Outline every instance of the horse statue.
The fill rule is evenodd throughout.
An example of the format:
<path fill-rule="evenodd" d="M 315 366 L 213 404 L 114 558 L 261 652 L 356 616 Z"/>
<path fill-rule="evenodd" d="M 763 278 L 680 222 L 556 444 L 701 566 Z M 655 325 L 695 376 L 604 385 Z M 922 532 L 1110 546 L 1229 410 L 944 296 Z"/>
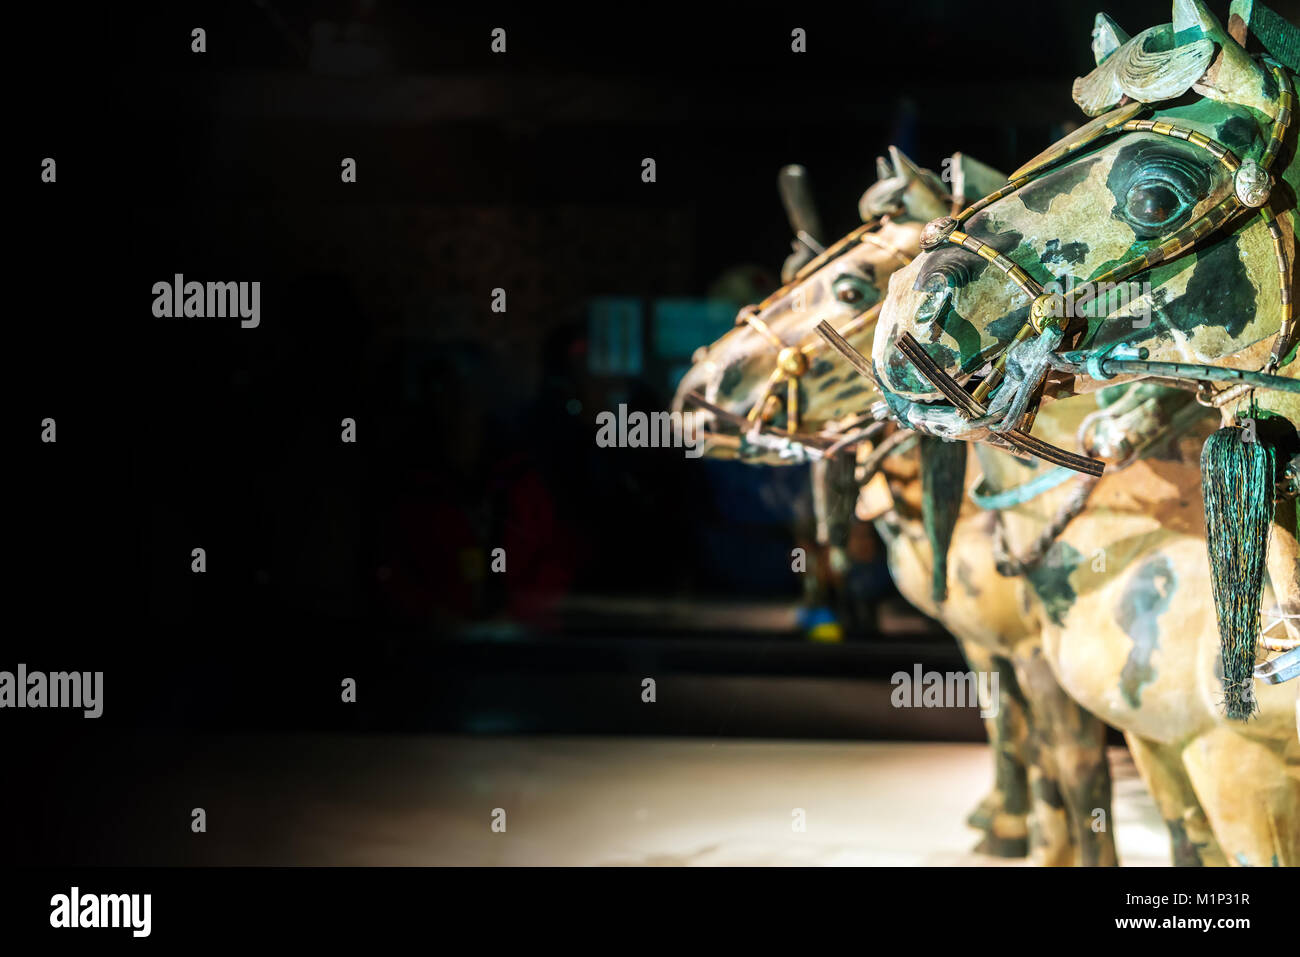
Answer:
<path fill-rule="evenodd" d="M 801 227 L 814 217 L 790 212 L 797 239 L 815 254 L 788 259 L 782 287 L 759 304 L 740 309 L 736 328 L 700 352 L 678 388 L 673 407 L 702 409 L 709 425 L 705 447 L 709 454 L 771 464 L 813 461 L 844 503 L 859 499 L 857 516 L 873 521 L 887 548 L 889 568 L 900 591 L 916 608 L 941 621 L 956 636 L 972 670 L 999 672 L 999 709 L 987 728 L 995 756 L 995 787 L 968 820 L 986 833 L 976 850 L 999 856 L 1026 856 L 1044 864 L 1114 864 L 1116 855 L 1109 831 L 1091 828 L 1095 809 L 1109 815 L 1109 773 L 1104 752 L 1104 727 L 1064 695 L 1045 665 L 1036 618 L 1026 615 L 1012 581 L 1001 576 L 980 541 L 988 542 L 987 516 L 959 497 L 968 451 L 965 446 L 893 432 L 864 412 L 879 397 L 839 365 L 813 329 L 825 321 L 849 342 L 868 349 L 888 279 L 917 255 L 922 220 L 956 209 L 963 194 L 1001 181 L 999 176 L 969 157 L 954 156 L 954 196 L 939 179 L 891 148 L 891 162 L 879 165 L 880 178 L 859 203 L 865 224 L 825 249 Z M 946 559 L 950 537 L 962 559 L 952 573 L 962 587 L 948 589 Z M 958 488 L 958 497 L 936 494 L 936 487 Z M 843 530 L 847 515 L 829 525 Z M 857 446 L 858 481 L 852 480 Z"/>
<path fill-rule="evenodd" d="M 1300 386 L 1293 312 L 1296 208 L 1300 179 L 1293 114 L 1300 31 L 1256 0 L 1234 0 L 1226 31 L 1201 0 L 1174 0 L 1172 21 L 1129 37 L 1104 13 L 1097 16 L 1092 42 L 1097 68 L 1074 83 L 1074 100 L 1091 120 L 1013 173 L 1009 181 L 962 211 L 927 224 L 916 260 L 892 277 L 865 373 L 882 389 L 891 417 L 927 435 L 978 442 L 984 500 L 996 503 L 994 549 L 1007 571 L 1018 572 L 1043 624 L 1043 650 L 1063 688 L 1090 711 L 1124 731 L 1139 768 L 1173 833 L 1178 863 L 1300 864 L 1300 752 L 1295 695 L 1281 680 L 1296 673 L 1300 626 L 1297 496 L 1300 492 Z"/>

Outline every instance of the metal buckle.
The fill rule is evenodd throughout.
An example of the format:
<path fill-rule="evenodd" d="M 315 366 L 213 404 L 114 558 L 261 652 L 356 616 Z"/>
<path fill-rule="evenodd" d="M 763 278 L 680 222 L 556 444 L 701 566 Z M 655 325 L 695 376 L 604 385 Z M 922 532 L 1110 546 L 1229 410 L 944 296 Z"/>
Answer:
<path fill-rule="evenodd" d="M 1300 648 L 1295 648 L 1275 658 L 1257 665 L 1254 670 L 1254 678 L 1268 684 L 1279 684 L 1300 677 Z"/>

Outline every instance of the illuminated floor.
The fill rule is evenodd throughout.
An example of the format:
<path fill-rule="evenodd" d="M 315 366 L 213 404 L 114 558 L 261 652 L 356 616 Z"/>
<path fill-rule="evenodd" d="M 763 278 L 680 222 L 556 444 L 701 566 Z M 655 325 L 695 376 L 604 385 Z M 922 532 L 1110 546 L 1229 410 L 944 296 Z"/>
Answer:
<path fill-rule="evenodd" d="M 681 739 L 414 737 L 273 739 L 282 759 L 257 758 L 252 774 L 231 741 L 215 742 L 206 758 L 232 762 L 231 776 L 176 784 L 176 799 L 207 805 L 211 831 L 197 838 L 204 863 L 395 865 L 999 865 L 1012 863 L 969 853 L 978 836 L 962 823 L 991 781 L 991 760 L 985 746 L 958 744 L 827 743 Z M 1121 859 L 1125 864 L 1168 865 L 1166 833 L 1123 748 L 1111 752 L 1116 783 L 1115 824 Z M 491 831 L 496 808 L 505 810 L 505 833 Z M 806 832 L 791 828 L 795 808 L 805 811 Z"/>

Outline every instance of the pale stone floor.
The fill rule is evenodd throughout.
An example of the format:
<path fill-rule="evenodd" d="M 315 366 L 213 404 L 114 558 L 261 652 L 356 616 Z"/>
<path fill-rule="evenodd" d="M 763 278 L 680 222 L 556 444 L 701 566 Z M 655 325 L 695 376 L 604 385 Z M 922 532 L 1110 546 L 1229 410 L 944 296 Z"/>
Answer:
<path fill-rule="evenodd" d="M 288 759 L 257 774 L 256 789 L 238 788 L 208 810 L 223 837 L 209 846 L 222 863 L 357 865 L 884 865 L 1000 866 L 1018 864 L 971 853 L 978 836 L 962 823 L 992 781 L 988 747 L 973 744 L 871 743 L 587 737 L 437 736 L 275 739 Z M 1169 865 L 1167 834 L 1124 749 L 1111 750 L 1115 786 L 1114 823 L 1122 863 L 1132 865 Z M 238 765 L 237 749 L 228 738 L 207 753 Z M 493 833 L 490 824 L 495 807 L 506 810 L 506 833 Z M 797 834 L 791 824 L 795 808 L 806 812 L 806 831 Z M 307 767 L 332 769 L 312 775 L 310 788 L 301 783 Z"/>

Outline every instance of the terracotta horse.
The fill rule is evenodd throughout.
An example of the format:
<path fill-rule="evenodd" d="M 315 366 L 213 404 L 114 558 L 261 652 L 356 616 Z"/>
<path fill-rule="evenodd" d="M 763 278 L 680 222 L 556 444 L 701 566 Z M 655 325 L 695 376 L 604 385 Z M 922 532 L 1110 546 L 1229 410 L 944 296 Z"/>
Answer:
<path fill-rule="evenodd" d="M 1000 575 L 987 548 L 987 517 L 970 502 L 960 509 L 951 532 L 954 553 L 964 557 L 953 571 L 962 587 L 946 588 L 945 543 L 936 547 L 926 525 L 921 453 L 903 448 L 864 412 L 878 396 L 832 354 L 813 330 L 826 320 L 850 342 L 868 348 L 887 280 L 919 251 L 920 220 L 952 210 L 953 198 L 939 180 L 891 149 L 892 164 L 882 166 L 881 181 L 867 191 L 860 206 L 867 223 L 783 277 L 787 284 L 759 305 L 741 309 L 736 328 L 699 354 L 679 387 L 675 406 L 712 410 L 711 453 L 760 462 L 790 462 L 820 456 L 816 465 L 840 470 L 854 459 L 841 449 L 856 436 L 864 467 L 881 469 L 863 488 L 859 517 L 872 518 L 887 548 L 890 571 L 903 595 L 919 609 L 943 622 L 959 641 L 972 669 L 999 670 L 1002 699 L 989 731 L 995 754 L 996 786 L 970 820 L 987 832 L 979 850 L 1018 857 L 1031 845 L 1035 861 L 1047 864 L 1110 864 L 1116 860 L 1109 828 L 1093 829 L 1098 814 L 1109 816 L 1109 775 L 1104 753 L 1104 727 L 1060 691 L 1041 652 L 1038 620 L 1023 609 L 1013 580 Z M 957 155 L 957 193 L 974 192 L 999 178 L 984 166 Z M 964 448 L 931 441 L 931 451 L 965 456 Z"/>
<path fill-rule="evenodd" d="M 1043 624 L 1043 646 L 1053 672 L 1073 698 L 1126 733 L 1140 769 L 1174 833 L 1177 862 L 1263 865 L 1300 863 L 1300 743 L 1296 729 L 1296 687 L 1259 680 L 1228 683 L 1224 605 L 1243 596 L 1222 593 L 1222 566 L 1268 550 L 1253 609 L 1251 661 L 1295 647 L 1300 606 L 1295 467 L 1300 404 L 1294 316 L 1296 199 L 1300 186 L 1292 113 L 1300 31 L 1255 1 L 1236 0 L 1226 31 L 1200 0 L 1175 0 L 1172 20 L 1129 38 L 1105 15 L 1098 15 L 1093 43 L 1098 68 L 1075 83 L 1075 100 L 1092 120 L 1013 174 L 1009 182 L 958 214 L 927 225 L 919 257 L 894 275 L 876 332 L 871 366 L 893 416 L 926 433 L 979 441 L 986 486 L 1006 494 L 1049 473 L 989 449 L 991 443 L 1086 471 L 1104 459 L 1107 472 L 1075 478 L 998 511 L 998 540 L 1008 562 L 1024 555 L 1025 585 Z M 1282 466 L 1258 483 L 1276 511 L 1256 534 L 1209 549 L 1200 494 L 1235 495 L 1224 476 L 1201 472 L 1197 453 L 1219 424 L 1268 448 Z"/>

